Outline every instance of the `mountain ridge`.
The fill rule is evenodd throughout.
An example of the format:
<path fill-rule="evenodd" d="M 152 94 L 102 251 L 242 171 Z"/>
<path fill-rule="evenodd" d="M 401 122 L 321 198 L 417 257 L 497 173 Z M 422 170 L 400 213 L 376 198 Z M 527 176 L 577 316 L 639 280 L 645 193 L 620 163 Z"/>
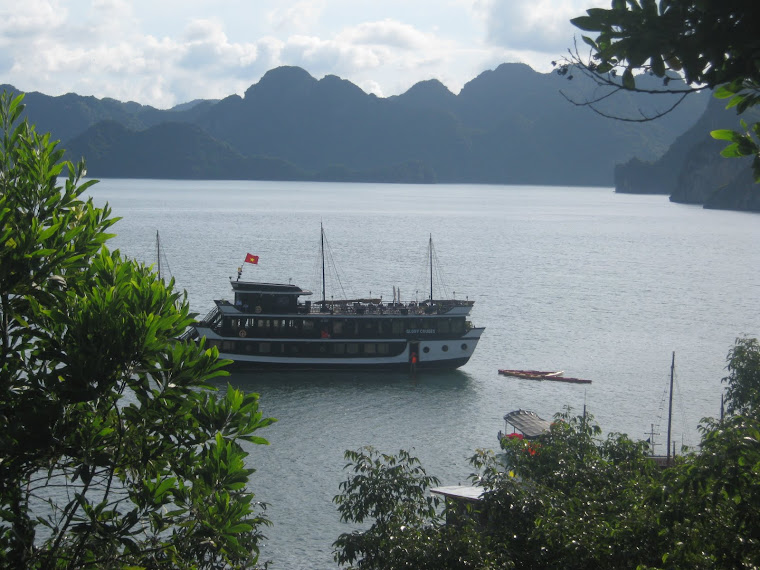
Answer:
<path fill-rule="evenodd" d="M 218 178 L 238 177 L 252 171 L 245 161 L 264 159 L 288 166 L 272 170 L 299 180 L 319 180 L 340 175 L 339 179 L 453 183 L 546 184 L 612 186 L 614 166 L 637 157 L 643 161 L 656 161 L 676 138 L 695 123 L 706 106 L 708 94 L 697 94 L 660 122 L 640 125 L 611 121 L 595 114 L 589 108 L 566 101 L 594 88 L 581 76 L 571 82 L 555 73 L 540 74 L 524 64 L 508 63 L 480 73 L 455 94 L 437 80 L 422 81 L 400 95 L 384 98 L 366 93 L 351 82 L 330 74 L 318 80 L 301 67 L 285 66 L 270 70 L 241 96 L 231 95 L 215 101 L 197 100 L 165 111 L 136 103 L 74 95 L 51 97 L 36 93 L 26 94 L 27 115 L 37 128 L 61 139 L 70 156 L 86 156 L 90 173 L 102 177 L 123 175 L 126 169 L 131 177 Z M 649 105 L 649 99 L 623 93 L 619 103 L 607 102 L 613 112 Z M 194 125 L 198 130 L 165 127 L 149 131 L 167 123 Z M 126 130 L 98 127 L 101 121 L 119 122 Z M 145 130 L 162 142 L 151 146 L 148 138 L 136 135 Z M 196 156 L 195 166 L 174 155 Z M 118 166 L 119 159 L 130 164 L 129 170 Z"/>

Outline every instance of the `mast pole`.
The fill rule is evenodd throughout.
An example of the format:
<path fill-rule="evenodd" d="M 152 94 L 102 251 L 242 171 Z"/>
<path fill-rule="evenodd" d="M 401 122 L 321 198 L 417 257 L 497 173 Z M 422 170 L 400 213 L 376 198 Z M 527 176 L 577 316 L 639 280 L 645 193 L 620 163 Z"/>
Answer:
<path fill-rule="evenodd" d="M 671 456 L 670 449 L 672 419 L 673 384 L 674 382 L 674 368 L 675 352 L 672 352 L 672 358 L 670 380 L 669 403 L 668 421 L 667 442 L 667 453 L 666 460 L 668 465 L 670 465 L 670 460 Z"/>
<path fill-rule="evenodd" d="M 321 222 L 320 224 L 321 242 L 321 246 L 320 248 L 321 252 L 322 272 L 322 304 L 323 308 L 325 307 L 326 297 L 325 272 L 325 261 L 324 238 L 324 232 L 323 227 Z"/>
<path fill-rule="evenodd" d="M 156 242 L 157 260 L 158 278 L 161 279 L 161 267 L 160 244 L 160 239 L 159 232 L 157 229 L 156 234 Z"/>
<path fill-rule="evenodd" d="M 430 275 L 430 300 L 432 306 L 433 300 L 433 257 L 432 234 L 430 234 L 429 239 L 429 253 Z"/>

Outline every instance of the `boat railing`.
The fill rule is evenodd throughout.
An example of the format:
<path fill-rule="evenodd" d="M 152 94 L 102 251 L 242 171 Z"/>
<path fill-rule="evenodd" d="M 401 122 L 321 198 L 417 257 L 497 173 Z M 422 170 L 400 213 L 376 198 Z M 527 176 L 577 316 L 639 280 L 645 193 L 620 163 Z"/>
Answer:
<path fill-rule="evenodd" d="M 407 303 L 366 303 L 333 301 L 329 302 L 312 304 L 309 311 L 312 314 L 331 314 L 362 315 L 366 314 L 375 315 L 419 315 L 444 314 L 454 307 L 461 306 L 472 306 L 472 301 L 447 300 L 432 304 L 411 302 Z"/>
<path fill-rule="evenodd" d="M 201 321 L 199 321 L 199 324 L 208 326 L 212 325 L 216 317 L 219 313 L 219 309 L 216 305 L 215 307 L 211 309 Z"/>

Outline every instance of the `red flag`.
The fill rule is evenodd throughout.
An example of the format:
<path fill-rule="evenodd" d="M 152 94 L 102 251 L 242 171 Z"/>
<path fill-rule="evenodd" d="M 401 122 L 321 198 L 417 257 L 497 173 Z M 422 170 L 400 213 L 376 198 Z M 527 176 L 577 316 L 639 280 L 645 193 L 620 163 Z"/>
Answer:
<path fill-rule="evenodd" d="M 259 256 L 248 253 L 247 254 L 244 261 L 245 263 L 258 264 L 259 258 Z"/>

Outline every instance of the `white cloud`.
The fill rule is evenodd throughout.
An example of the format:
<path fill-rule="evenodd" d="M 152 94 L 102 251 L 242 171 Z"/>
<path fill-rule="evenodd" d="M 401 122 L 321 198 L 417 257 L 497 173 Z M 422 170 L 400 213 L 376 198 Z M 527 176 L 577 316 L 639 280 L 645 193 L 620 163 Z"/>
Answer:
<path fill-rule="evenodd" d="M 206 68 L 208 73 L 221 78 L 228 72 L 237 73 L 247 68 L 256 62 L 258 55 L 258 49 L 255 44 L 247 43 L 231 43 L 224 31 L 223 23 L 212 20 L 195 20 L 187 26 L 184 36 L 184 41 L 180 48 L 184 55 L 177 61 L 179 65 L 188 69 Z"/>
<path fill-rule="evenodd" d="M 406 50 L 423 49 L 433 43 L 433 37 L 419 31 L 413 26 L 389 19 L 383 21 L 362 23 L 354 27 L 342 31 L 338 36 L 338 40 L 353 44 L 382 45 Z"/>
<path fill-rule="evenodd" d="M 267 14 L 267 19 L 272 27 L 276 30 L 283 31 L 292 30 L 303 31 L 314 27 L 318 21 L 325 7 L 326 2 L 323 0 L 301 0 L 289 6 L 285 6 L 279 5 Z"/>
<path fill-rule="evenodd" d="M 516 50 L 527 50 L 548 53 L 554 51 L 560 56 L 572 45 L 573 37 L 580 35 L 579 30 L 570 24 L 570 19 L 583 15 L 589 7 L 609 7 L 609 1 L 591 0 L 473 0 L 473 9 L 484 21 L 487 27 L 487 40 L 492 44 Z"/>
<path fill-rule="evenodd" d="M 437 78 L 455 93 L 475 76 L 506 61 L 522 61 L 541 71 L 549 71 L 550 61 L 566 52 L 575 31 L 566 20 L 582 14 L 592 0 L 405 0 L 265 0 L 101 0 L 28 0 L 0 11 L 0 83 L 10 83 L 19 88 L 55 95 L 68 92 L 137 101 L 163 107 L 198 98 L 216 98 L 243 92 L 268 70 L 281 65 L 299 65 L 318 79 L 330 73 L 349 80 L 366 91 L 385 96 L 402 93 L 421 80 Z"/>
<path fill-rule="evenodd" d="M 67 17 L 67 11 L 57 0 L 27 0 L 23 2 L 5 2 L 0 9 L 0 35 L 5 39 L 17 37 L 37 36 L 55 29 L 63 25 Z"/>

